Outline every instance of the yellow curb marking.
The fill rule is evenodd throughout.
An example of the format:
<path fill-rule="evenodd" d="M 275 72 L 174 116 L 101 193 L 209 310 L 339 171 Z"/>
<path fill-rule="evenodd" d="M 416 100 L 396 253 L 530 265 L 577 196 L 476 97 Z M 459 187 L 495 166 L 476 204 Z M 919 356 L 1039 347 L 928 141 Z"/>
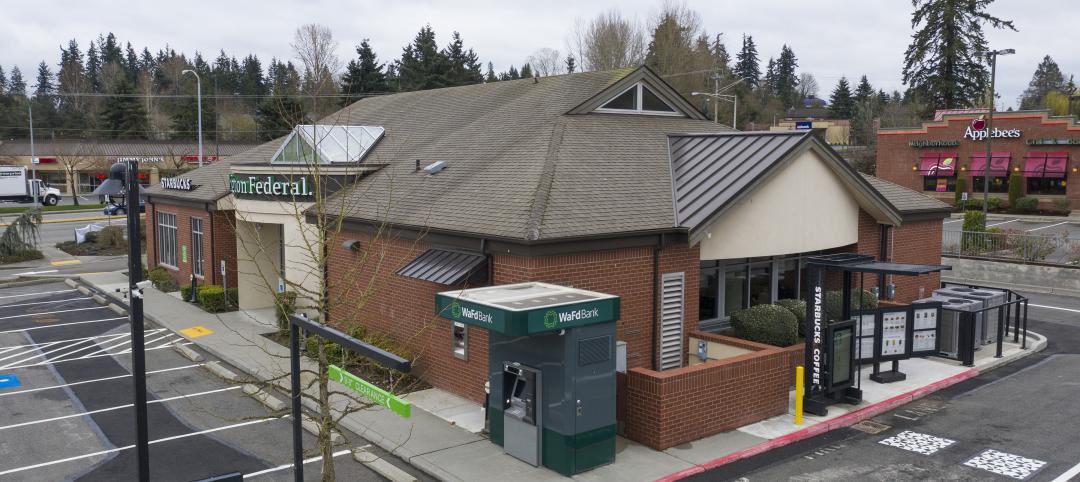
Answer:
<path fill-rule="evenodd" d="M 213 333 L 213 331 L 201 325 L 196 326 L 185 329 L 178 331 L 182 334 L 190 338 L 195 338 L 211 334 Z"/>
<path fill-rule="evenodd" d="M 126 214 L 117 216 L 106 216 L 88 217 L 76 218 L 58 219 L 44 220 L 40 223 L 42 224 L 63 223 L 108 220 L 110 219 L 115 220 L 122 220 L 127 218 Z M 0 224 L 0 227 L 6 227 L 10 224 Z M 139 217 L 144 218 L 146 215 L 141 213 Z"/>
<path fill-rule="evenodd" d="M 81 261 L 77 259 L 70 259 L 68 260 L 51 261 L 51 265 L 56 266 L 61 266 L 70 265 L 81 264 Z"/>

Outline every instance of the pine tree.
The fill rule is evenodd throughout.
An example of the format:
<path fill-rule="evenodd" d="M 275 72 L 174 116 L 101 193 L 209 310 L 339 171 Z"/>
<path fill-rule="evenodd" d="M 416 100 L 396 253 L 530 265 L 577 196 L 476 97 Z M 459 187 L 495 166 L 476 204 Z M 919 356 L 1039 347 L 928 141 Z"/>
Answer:
<path fill-rule="evenodd" d="M 403 48 L 402 56 L 396 63 L 395 67 L 397 72 L 398 90 L 405 91 L 423 90 L 446 86 L 447 59 L 439 50 L 436 43 L 435 34 L 429 25 L 425 25 L 415 36 L 413 42 Z"/>
<path fill-rule="evenodd" d="M 854 98 L 857 103 L 861 104 L 871 99 L 874 95 L 874 90 L 868 80 L 867 76 L 863 75 L 860 79 L 860 81 L 855 90 L 854 94 Z"/>
<path fill-rule="evenodd" d="M 26 85 L 18 66 L 13 66 L 8 83 L 8 95 L 15 97 L 26 97 Z"/>
<path fill-rule="evenodd" d="M 108 138 L 131 139 L 144 139 L 149 138 L 149 122 L 142 102 L 137 98 L 132 96 L 135 92 L 133 85 L 125 78 L 121 77 L 114 83 L 112 95 L 106 99 L 99 124 L 105 131 L 102 137 Z"/>
<path fill-rule="evenodd" d="M 763 97 L 768 98 L 776 95 L 778 90 L 778 86 L 775 60 L 771 56 L 768 61 L 764 77 L 760 87 L 760 91 Z"/>
<path fill-rule="evenodd" d="M 130 42 L 126 44 L 124 68 L 130 82 L 134 84 L 136 83 L 139 75 L 140 67 L 138 57 Z"/>
<path fill-rule="evenodd" d="M 363 94 L 386 92 L 390 90 L 387 81 L 386 75 L 383 71 L 383 65 L 378 62 L 376 54 L 370 45 L 368 39 L 363 39 L 361 43 L 355 48 L 359 58 L 350 60 L 342 77 L 341 90 L 346 96 L 343 100 L 343 104 L 347 105 L 363 97 Z"/>
<path fill-rule="evenodd" d="M 303 114 L 303 106 L 297 97 L 287 96 L 273 96 L 264 100 L 256 107 L 255 118 L 257 129 L 257 139 L 261 141 L 269 141 L 288 134 L 295 125 L 311 123 Z"/>
<path fill-rule="evenodd" d="M 7 87 L 8 81 L 5 73 L 2 66 L 0 66 L 0 96 L 3 96 L 7 94 Z"/>
<path fill-rule="evenodd" d="M 264 78 L 261 63 L 257 56 L 253 54 L 250 54 L 244 58 L 240 67 L 238 92 L 250 97 L 245 98 L 245 103 L 249 106 L 256 106 L 267 93 L 266 79 Z"/>
<path fill-rule="evenodd" d="M 100 57 L 98 50 L 93 41 L 91 41 L 87 50 L 86 73 L 88 87 L 90 92 L 97 93 L 104 93 L 101 71 L 102 66 Z"/>
<path fill-rule="evenodd" d="M 801 103 L 801 99 L 798 99 L 798 93 L 797 88 L 799 80 L 796 73 L 796 69 L 798 62 L 793 50 L 785 44 L 782 48 L 780 55 L 775 64 L 775 92 L 786 109 Z"/>
<path fill-rule="evenodd" d="M 446 64 L 445 85 L 450 86 L 467 85 L 481 83 L 483 79 L 480 63 L 478 57 L 472 49 L 465 49 L 459 32 L 454 31 L 450 44 L 440 52 Z"/>
<path fill-rule="evenodd" d="M 57 78 L 57 90 L 61 95 L 57 100 L 61 126 L 68 130 L 65 135 L 80 136 L 81 130 L 88 127 L 87 108 L 89 104 L 84 97 L 73 95 L 84 92 L 87 88 L 87 78 L 81 53 L 75 39 L 69 41 L 67 49 L 62 48 L 60 69 Z"/>
<path fill-rule="evenodd" d="M 834 118 L 843 119 L 850 119 L 854 113 L 855 105 L 850 88 L 849 84 L 846 77 L 841 77 L 831 95 L 829 108 Z"/>
<path fill-rule="evenodd" d="M 198 127 L 198 100 L 196 94 L 196 82 L 181 83 L 181 92 L 186 95 L 178 100 L 175 104 L 171 116 L 171 126 L 172 130 L 170 137 L 174 139 L 197 139 Z M 216 139 L 217 131 L 217 123 L 216 107 L 214 102 L 208 102 L 204 100 L 202 104 L 202 131 L 205 139 Z"/>
<path fill-rule="evenodd" d="M 1038 65 L 1028 86 L 1021 96 L 1019 104 L 1020 108 L 1025 110 L 1045 107 L 1045 96 L 1051 92 L 1059 92 L 1071 94 L 1073 89 L 1069 89 L 1069 83 L 1064 77 L 1058 65 L 1050 56 L 1046 55 Z"/>
<path fill-rule="evenodd" d="M 59 127 L 60 121 L 57 111 L 56 97 L 56 87 L 53 79 L 53 75 L 47 64 L 43 60 L 38 67 L 34 96 L 32 102 L 34 113 L 34 119 L 35 127 L 41 127 L 45 129 Z"/>
<path fill-rule="evenodd" d="M 985 60 L 988 47 L 982 27 L 984 23 L 996 28 L 1007 28 L 1015 31 L 1012 21 L 1004 20 L 985 12 L 993 0 L 913 0 L 912 28 L 917 29 L 905 53 L 902 82 L 918 91 L 930 109 L 971 107 L 984 98 L 989 75 Z"/>
<path fill-rule="evenodd" d="M 577 66 L 575 57 L 572 55 L 568 55 L 566 59 L 566 64 L 567 74 L 571 74 L 575 73 Z"/>
<path fill-rule="evenodd" d="M 528 63 L 524 63 L 522 67 L 520 73 L 520 78 L 533 78 L 533 73 L 531 67 Z"/>
<path fill-rule="evenodd" d="M 743 34 L 743 38 L 742 47 L 736 57 L 735 74 L 745 82 L 749 87 L 754 88 L 758 87 L 761 75 L 758 57 L 756 47 L 751 36 Z"/>
<path fill-rule="evenodd" d="M 488 62 L 487 67 L 487 71 L 485 75 L 485 83 L 495 82 L 499 80 L 494 70 L 492 62 Z"/>

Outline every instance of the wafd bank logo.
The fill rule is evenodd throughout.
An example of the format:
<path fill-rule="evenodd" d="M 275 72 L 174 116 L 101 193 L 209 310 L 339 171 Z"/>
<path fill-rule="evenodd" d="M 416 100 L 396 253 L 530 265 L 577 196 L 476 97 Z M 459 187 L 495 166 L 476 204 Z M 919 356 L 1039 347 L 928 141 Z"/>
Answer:
<path fill-rule="evenodd" d="M 544 326 L 547 328 L 555 328 L 558 324 L 562 324 L 574 321 L 585 320 L 600 316 L 599 308 L 594 308 L 590 309 L 581 309 L 564 312 L 558 312 L 554 310 L 549 310 L 544 317 Z"/>
<path fill-rule="evenodd" d="M 450 307 L 452 317 L 456 319 L 465 318 L 488 324 L 493 323 L 493 317 L 491 314 L 482 312 L 478 310 L 462 306 L 456 301 L 452 302 Z"/>

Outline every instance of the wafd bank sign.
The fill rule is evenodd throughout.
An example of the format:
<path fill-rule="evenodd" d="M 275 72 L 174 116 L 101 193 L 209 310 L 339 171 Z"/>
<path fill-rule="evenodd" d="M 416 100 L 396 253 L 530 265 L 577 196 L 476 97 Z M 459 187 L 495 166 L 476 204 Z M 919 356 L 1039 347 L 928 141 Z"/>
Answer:
<path fill-rule="evenodd" d="M 240 197 L 257 198 L 302 198 L 314 195 L 314 184 L 308 175 L 290 175 L 286 176 L 272 175 L 245 175 L 231 174 L 229 180 L 230 192 Z"/>
<path fill-rule="evenodd" d="M 512 310 L 474 303 L 443 294 L 436 294 L 436 310 L 441 317 L 512 336 L 522 336 L 597 323 L 610 322 L 618 319 L 620 310 L 619 298 L 615 297 L 551 307 L 543 307 L 530 310 Z"/>

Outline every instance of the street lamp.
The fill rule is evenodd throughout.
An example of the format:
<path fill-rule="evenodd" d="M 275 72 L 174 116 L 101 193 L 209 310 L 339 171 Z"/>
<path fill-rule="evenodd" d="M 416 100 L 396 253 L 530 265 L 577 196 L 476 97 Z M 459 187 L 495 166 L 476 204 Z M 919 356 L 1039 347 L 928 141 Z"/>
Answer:
<path fill-rule="evenodd" d="M 988 213 L 988 198 L 989 188 L 990 166 L 992 158 L 992 142 L 993 126 L 992 128 L 995 99 L 994 87 L 996 72 L 996 57 L 999 55 L 1006 55 L 1015 54 L 1015 49 L 1006 49 L 996 50 L 988 52 L 991 65 L 990 102 L 987 125 L 986 152 L 986 156 L 984 168 L 983 185 L 984 197 L 983 201 L 984 226 L 986 221 Z"/>
<path fill-rule="evenodd" d="M 713 78 L 714 82 L 714 93 L 700 92 L 691 92 L 691 96 L 703 96 L 712 98 L 714 101 L 714 123 L 719 123 L 718 118 L 719 114 L 718 109 L 718 101 L 723 100 L 734 103 L 733 114 L 733 121 L 731 127 L 737 130 L 737 97 L 732 94 L 720 94 L 745 80 L 741 78 L 735 81 L 721 89 L 719 85 L 720 76 L 716 74 Z"/>
<path fill-rule="evenodd" d="M 201 95 L 201 77 L 193 70 L 187 69 L 182 71 L 182 74 L 190 73 L 196 76 L 197 82 L 197 99 L 198 121 L 198 166 L 203 167 L 203 145 L 202 122 Z"/>

